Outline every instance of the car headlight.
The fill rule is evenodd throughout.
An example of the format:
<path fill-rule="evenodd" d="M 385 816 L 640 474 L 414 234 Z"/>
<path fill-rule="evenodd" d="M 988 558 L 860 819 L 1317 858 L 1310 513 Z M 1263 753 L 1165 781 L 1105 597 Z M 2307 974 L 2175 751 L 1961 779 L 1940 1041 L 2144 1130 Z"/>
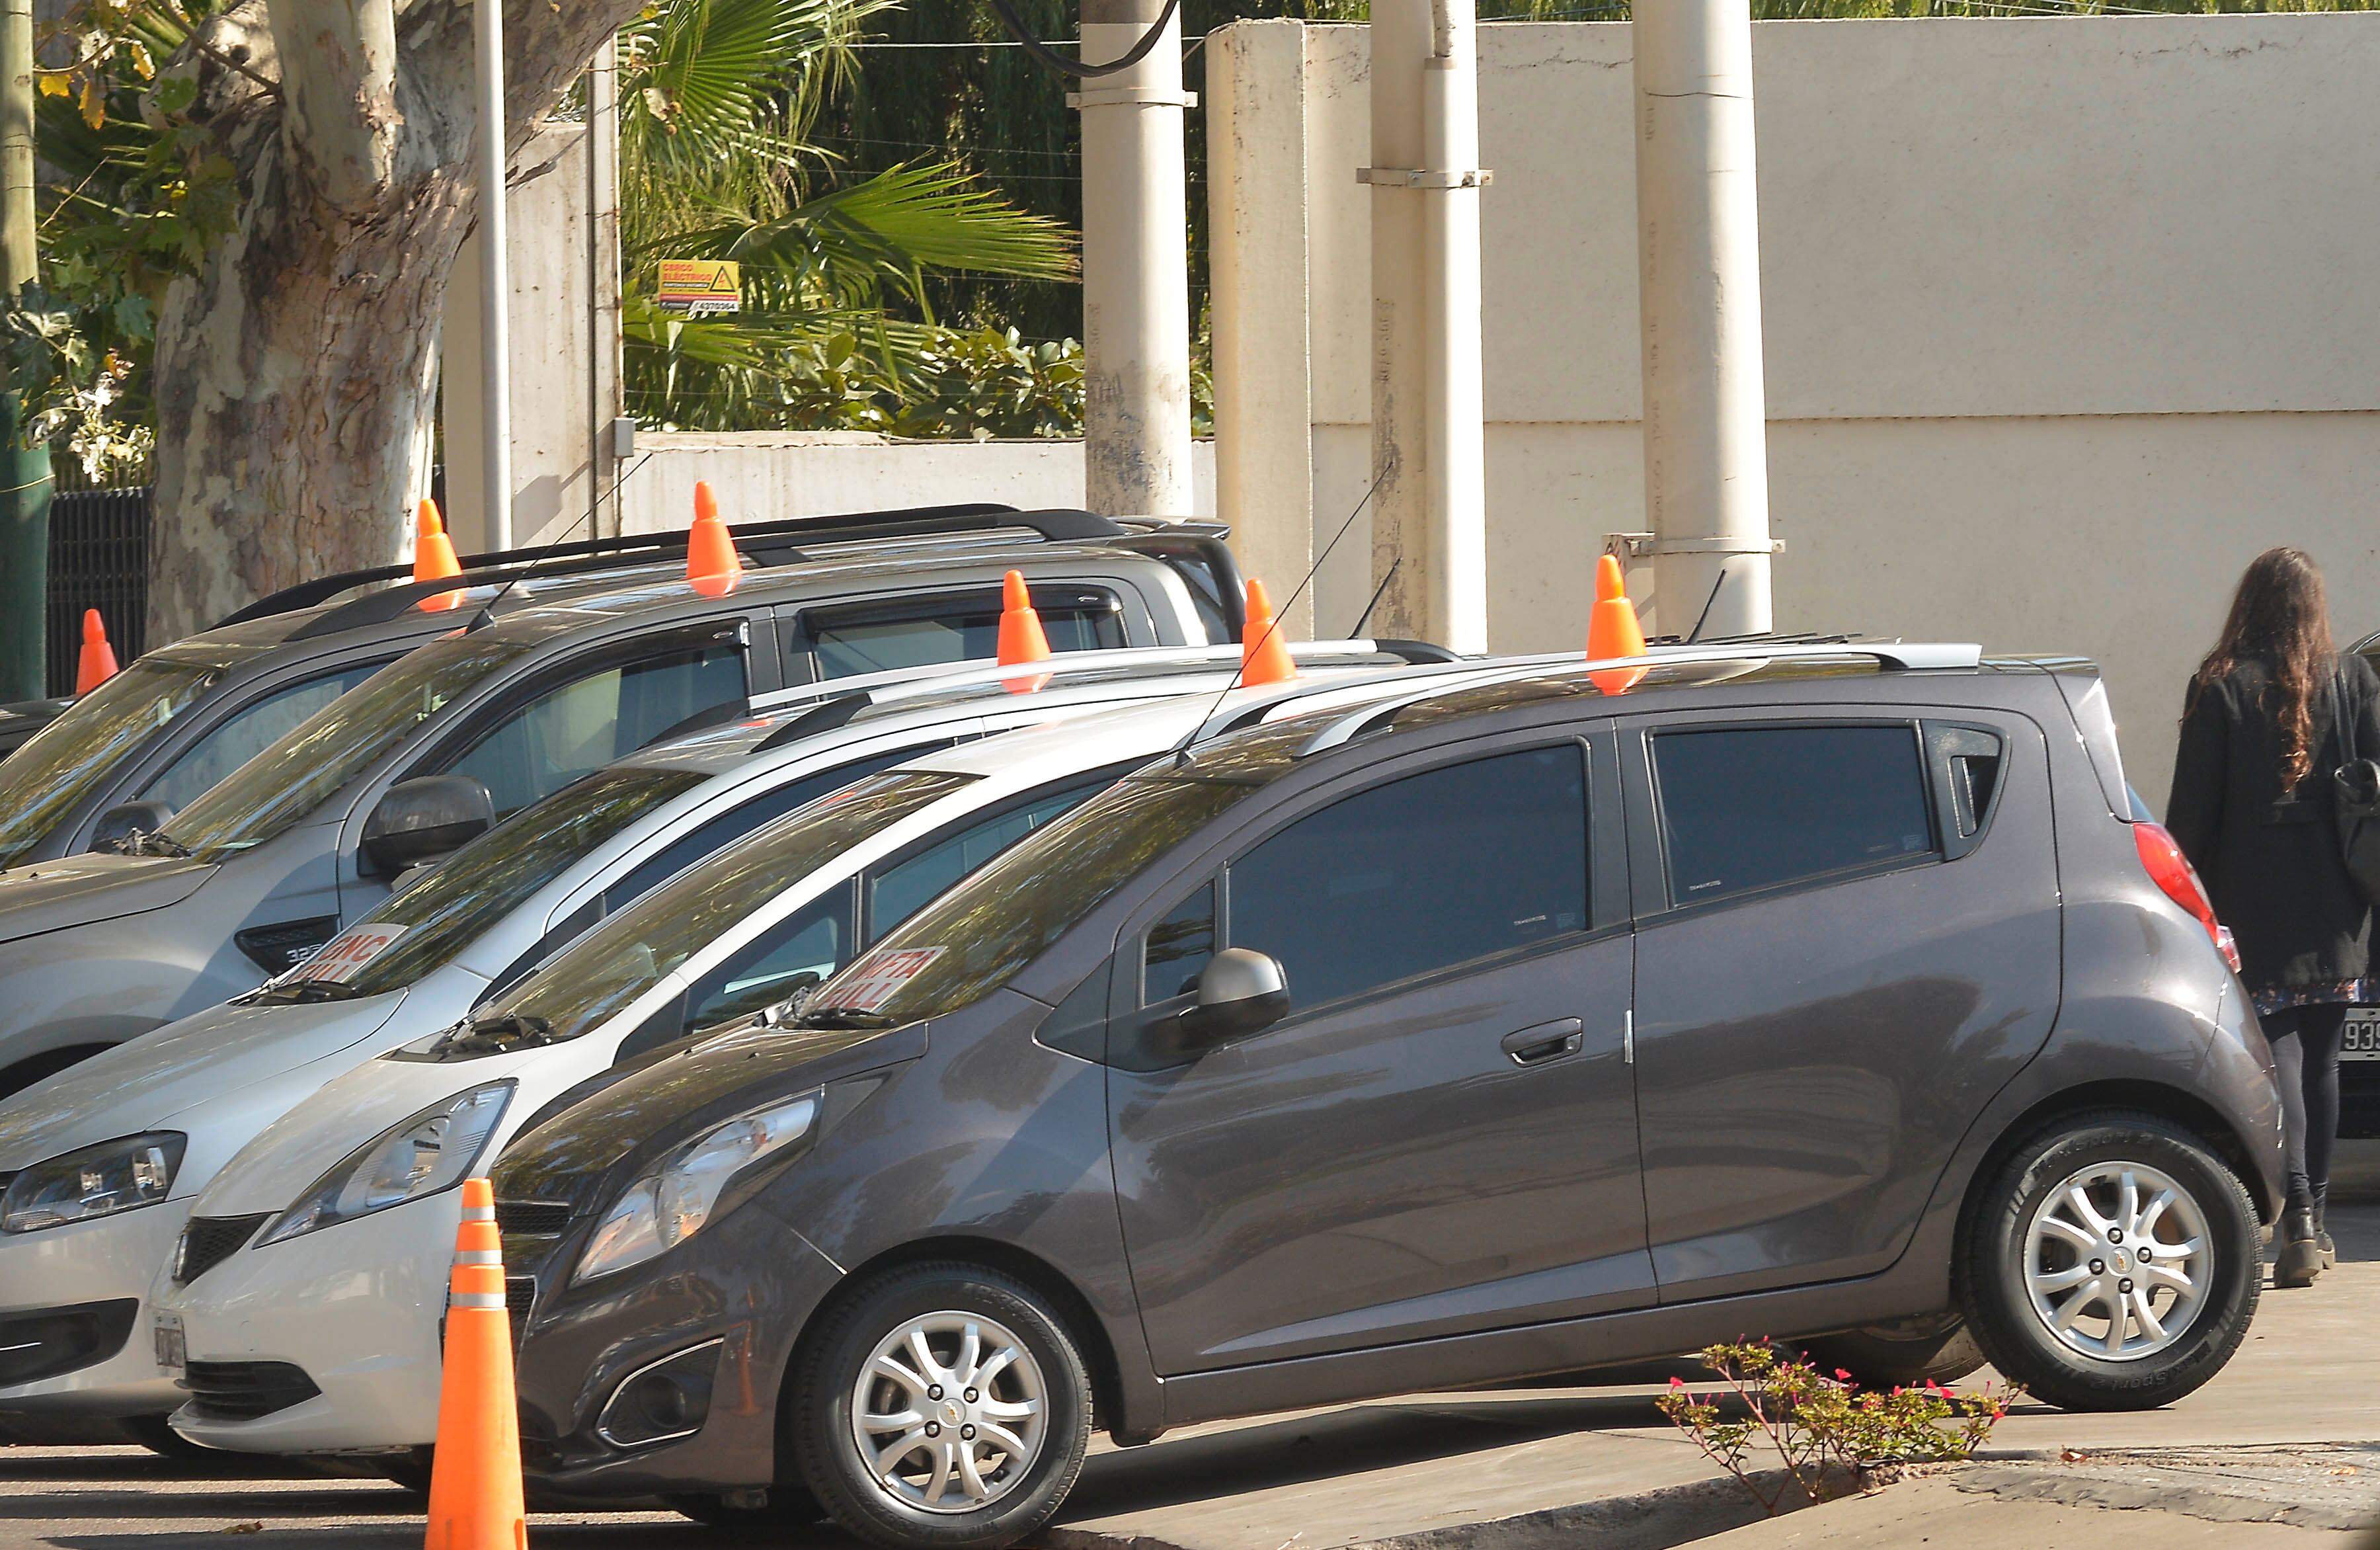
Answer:
<path fill-rule="evenodd" d="M 184 1153 L 187 1139 L 181 1132 L 155 1132 L 109 1141 L 44 1160 L 17 1173 L 0 1200 L 0 1232 L 25 1233 L 154 1204 L 165 1200 Z"/>
<path fill-rule="evenodd" d="M 516 1087 L 509 1080 L 470 1089 L 431 1106 L 388 1129 L 340 1161 L 269 1226 L 258 1241 L 260 1247 L 365 1215 L 455 1186 L 469 1173 L 502 1117 Z"/>
<path fill-rule="evenodd" d="M 821 1094 L 813 1093 L 722 1123 L 682 1148 L 661 1169 L 634 1182 L 601 1219 L 581 1257 L 573 1279 L 583 1281 L 621 1270 L 660 1254 L 693 1235 L 712 1218 L 726 1187 L 765 1160 L 793 1161 L 789 1149 L 808 1141 L 816 1128 Z"/>

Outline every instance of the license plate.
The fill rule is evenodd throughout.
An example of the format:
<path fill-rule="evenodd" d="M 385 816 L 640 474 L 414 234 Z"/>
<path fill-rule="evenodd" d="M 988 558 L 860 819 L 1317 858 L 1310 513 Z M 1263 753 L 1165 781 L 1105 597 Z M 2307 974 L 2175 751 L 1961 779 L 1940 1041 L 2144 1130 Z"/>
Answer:
<path fill-rule="evenodd" d="M 2342 1035 L 2341 1056 L 2343 1060 L 2380 1061 L 2380 1011 L 2360 1008 L 2346 1020 Z"/>
<path fill-rule="evenodd" d="M 161 1313 L 156 1316 L 154 1327 L 154 1339 L 156 1361 L 161 1367 L 170 1371 L 179 1372 L 187 1368 L 187 1346 L 185 1329 L 181 1319 L 177 1314 Z"/>

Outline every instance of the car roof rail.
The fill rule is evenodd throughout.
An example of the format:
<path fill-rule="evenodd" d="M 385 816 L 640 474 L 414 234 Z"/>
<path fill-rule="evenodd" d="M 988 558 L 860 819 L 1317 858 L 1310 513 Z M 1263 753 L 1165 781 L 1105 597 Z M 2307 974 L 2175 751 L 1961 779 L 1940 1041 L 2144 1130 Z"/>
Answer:
<path fill-rule="evenodd" d="M 1651 646 L 1645 655 L 1596 660 L 1581 656 L 1569 658 L 1564 665 L 1579 675 L 1594 669 L 1732 661 L 1755 656 L 1769 660 L 1823 660 L 1852 655 L 1874 658 L 1880 671 L 1973 670 L 1981 665 L 1981 647 L 1973 643 L 1904 642 L 1859 643 L 1843 641 L 1770 643 L 1771 637 L 1739 637 L 1739 643 L 1707 642 L 1690 646 Z M 1408 693 L 1371 702 L 1324 727 L 1295 752 L 1301 760 L 1340 747 L 1404 710 L 1457 689 L 1531 677 L 1543 672 L 1546 659 L 1536 659 L 1496 673 L 1451 675 Z"/>
<path fill-rule="evenodd" d="M 771 564 L 794 563 L 803 558 L 799 546 L 1022 529 L 1048 542 L 1102 541 L 1132 536 L 1135 530 L 1087 511 L 1072 509 L 1024 511 L 1002 503 L 981 502 L 739 523 L 731 528 L 737 546 L 747 557 Z M 570 575 L 681 555 L 687 546 L 687 529 L 657 531 L 470 555 L 460 559 L 465 577 L 428 583 L 422 595 L 526 575 Z M 222 617 L 219 627 L 316 606 L 356 588 L 411 579 L 410 566 L 393 565 L 336 573 L 277 591 Z"/>

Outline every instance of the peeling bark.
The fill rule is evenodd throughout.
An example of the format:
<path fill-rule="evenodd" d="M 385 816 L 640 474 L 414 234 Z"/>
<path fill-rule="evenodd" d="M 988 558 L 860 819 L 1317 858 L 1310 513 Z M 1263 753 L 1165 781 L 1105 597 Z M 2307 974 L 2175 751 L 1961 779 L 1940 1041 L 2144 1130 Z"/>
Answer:
<path fill-rule="evenodd" d="M 200 95 L 188 113 L 238 170 L 241 218 L 195 276 L 176 282 L 160 314 L 155 365 L 158 431 L 156 523 L 150 561 L 149 640 L 176 640 L 262 593 L 328 572 L 395 561 L 410 535 L 409 494 L 426 484 L 439 319 L 456 252 L 476 216 L 470 9 L 453 0 L 241 0 L 208 19 L 169 71 L 196 79 Z M 505 0 L 507 140 L 518 144 L 641 0 Z"/>

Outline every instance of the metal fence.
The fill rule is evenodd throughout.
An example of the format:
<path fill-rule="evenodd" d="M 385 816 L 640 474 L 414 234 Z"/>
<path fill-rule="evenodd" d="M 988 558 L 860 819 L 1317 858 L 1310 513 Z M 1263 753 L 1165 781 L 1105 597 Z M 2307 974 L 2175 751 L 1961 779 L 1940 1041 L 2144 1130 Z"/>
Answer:
<path fill-rule="evenodd" d="M 118 663 L 127 665 L 144 649 L 149 548 L 153 509 L 151 486 L 126 489 L 61 490 L 53 496 L 50 512 L 46 621 L 48 692 L 55 696 L 73 692 L 81 641 L 81 622 L 86 609 L 98 609 Z"/>

